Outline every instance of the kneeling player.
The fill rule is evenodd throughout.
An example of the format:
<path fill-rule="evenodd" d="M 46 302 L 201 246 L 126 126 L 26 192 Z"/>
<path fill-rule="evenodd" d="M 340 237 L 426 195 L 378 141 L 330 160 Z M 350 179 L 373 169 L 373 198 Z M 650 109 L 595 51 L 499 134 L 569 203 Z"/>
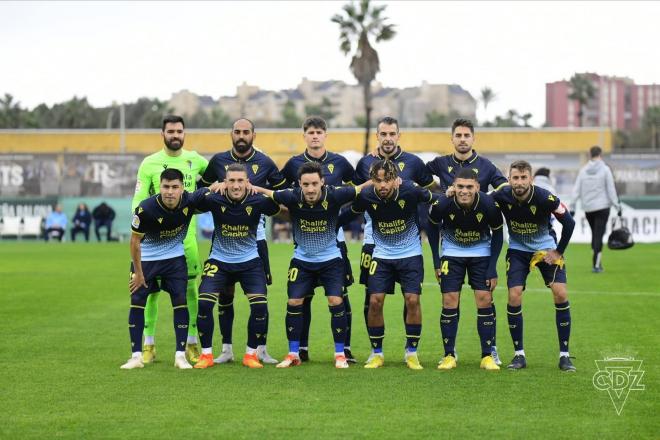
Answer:
<path fill-rule="evenodd" d="M 507 267 L 507 283 L 509 291 L 507 310 L 509 327 L 514 346 L 515 354 L 512 362 L 508 365 L 508 369 L 520 369 L 526 367 L 526 360 L 523 344 L 523 330 L 522 297 L 528 274 L 535 266 L 539 268 L 545 283 L 552 290 L 556 312 L 556 325 L 559 341 L 559 368 L 563 371 L 576 371 L 569 357 L 569 342 L 571 323 L 571 318 L 566 285 L 566 273 L 563 254 L 570 240 L 575 224 L 567 209 L 556 196 L 541 188 L 532 184 L 532 169 L 530 164 L 521 160 L 510 164 L 510 186 L 506 186 L 493 193 L 493 197 L 499 205 L 506 220 L 510 238 L 509 248 L 506 255 Z M 560 242 L 557 243 L 549 221 L 551 213 L 563 226 Z"/>
<path fill-rule="evenodd" d="M 371 166 L 370 175 L 373 188 L 360 192 L 350 210 L 340 216 L 340 225 L 345 224 L 360 213 L 367 212 L 372 219 L 373 235 L 375 246 L 372 260 L 369 267 L 368 290 L 370 300 L 368 314 L 368 330 L 372 348 L 372 355 L 364 368 L 379 368 L 385 363 L 382 348 L 384 336 L 383 306 L 386 294 L 393 294 L 396 281 L 400 284 L 407 310 L 405 322 L 407 340 L 405 358 L 408 367 L 415 370 L 422 369 L 417 356 L 417 349 L 421 333 L 421 308 L 419 298 L 424 275 L 421 242 L 417 216 L 417 207 L 419 203 L 429 203 L 434 199 L 430 192 L 409 181 L 405 181 L 397 186 L 398 179 L 396 166 L 390 160 L 379 160 Z"/>
<path fill-rule="evenodd" d="M 132 357 L 120 368 L 125 369 L 142 368 L 144 364 L 142 358 L 141 343 L 144 330 L 144 311 L 148 295 L 163 289 L 171 295 L 176 341 L 174 366 L 183 369 L 193 368 L 184 357 L 189 321 L 189 315 L 186 301 L 187 279 L 187 268 L 183 242 L 189 225 L 197 206 L 203 202 L 209 192 L 207 188 L 191 193 L 183 191 L 184 176 L 181 171 L 170 167 L 161 173 L 160 182 L 160 193 L 143 201 L 136 207 L 132 222 L 132 232 L 130 248 L 132 262 L 129 286 L 131 294 L 131 303 L 129 315 L 129 330 L 132 348 Z M 161 286 L 157 280 L 157 276 L 161 281 Z"/>
<path fill-rule="evenodd" d="M 243 164 L 234 163 L 227 167 L 225 179 L 227 195 L 211 194 L 198 208 L 200 212 L 212 211 L 215 226 L 210 257 L 205 263 L 199 293 L 197 322 L 202 348 L 202 354 L 195 368 L 205 368 L 212 367 L 214 363 L 212 352 L 213 332 L 214 328 L 213 309 L 218 300 L 219 295 L 232 294 L 235 283 L 239 282 L 248 300 L 250 307 L 247 348 L 243 360 L 243 365 L 252 368 L 264 368 L 257 357 L 257 348 L 265 342 L 267 330 L 267 300 L 266 277 L 262 260 L 259 256 L 256 237 L 261 215 L 274 215 L 279 212 L 279 207 L 273 200 L 260 194 L 252 195 L 248 190 L 248 180 L 247 171 Z"/>
<path fill-rule="evenodd" d="M 305 297 L 319 285 L 323 287 L 327 298 L 331 317 L 331 326 L 335 349 L 335 368 L 348 368 L 344 347 L 347 328 L 347 317 L 343 302 L 344 262 L 336 242 L 338 217 L 341 206 L 353 200 L 359 190 L 353 187 L 334 187 L 325 185 L 322 167 L 317 162 L 306 162 L 297 169 L 299 187 L 289 190 L 273 191 L 255 188 L 259 191 L 271 196 L 276 202 L 285 205 L 289 210 L 293 226 L 294 254 L 288 273 L 288 296 L 286 320 L 286 327 L 289 344 L 289 353 L 277 367 L 286 368 L 301 364 L 300 344 L 303 327 L 303 305 Z"/>
<path fill-rule="evenodd" d="M 477 174 L 472 169 L 462 168 L 456 175 L 454 180 L 455 196 L 450 198 L 441 195 L 439 200 L 431 208 L 429 218 L 432 223 L 440 226 L 442 234 L 442 258 L 440 262 L 440 282 L 443 304 L 440 320 L 441 331 L 444 344 L 445 355 L 437 369 L 446 370 L 456 367 L 455 343 L 458 326 L 458 307 L 461 288 L 467 272 L 469 284 L 474 291 L 477 308 L 477 327 L 481 345 L 481 368 L 489 370 L 500 370 L 491 354 L 491 348 L 494 337 L 495 327 L 492 305 L 492 293 L 497 283 L 496 266 L 503 242 L 503 229 L 502 215 L 492 198 L 479 190 Z M 429 239 L 435 255 L 438 244 L 436 235 L 434 240 Z"/>

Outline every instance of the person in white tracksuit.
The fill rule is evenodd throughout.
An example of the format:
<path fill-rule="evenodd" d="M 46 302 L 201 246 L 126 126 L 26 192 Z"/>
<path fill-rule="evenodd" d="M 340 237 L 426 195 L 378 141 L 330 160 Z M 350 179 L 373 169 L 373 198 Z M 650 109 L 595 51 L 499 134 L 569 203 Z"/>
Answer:
<path fill-rule="evenodd" d="M 590 150 L 590 161 L 580 169 L 573 191 L 572 201 L 574 210 L 579 199 L 581 203 L 592 232 L 591 246 L 593 251 L 592 262 L 592 272 L 599 273 L 603 271 L 601 256 L 603 239 L 611 207 L 615 206 L 620 212 L 620 209 L 612 172 L 602 159 L 602 149 L 598 146 L 592 146 Z"/>

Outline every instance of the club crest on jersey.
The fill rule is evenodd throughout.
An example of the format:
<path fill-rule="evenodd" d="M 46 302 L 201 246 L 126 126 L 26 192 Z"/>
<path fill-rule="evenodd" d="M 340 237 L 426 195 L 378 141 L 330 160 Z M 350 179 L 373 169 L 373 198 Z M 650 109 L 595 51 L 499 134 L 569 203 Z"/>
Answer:
<path fill-rule="evenodd" d="M 452 221 L 454 220 L 455 216 L 454 214 L 450 214 L 449 216 Z"/>
<path fill-rule="evenodd" d="M 187 216 L 189 210 L 188 207 L 185 207 L 182 211 L 185 217 L 186 216 Z"/>
<path fill-rule="evenodd" d="M 257 174 L 257 172 L 259 168 L 260 167 L 256 164 L 253 164 L 251 167 L 251 168 L 253 172 L 253 174 Z"/>
<path fill-rule="evenodd" d="M 229 165 L 227 163 L 224 167 L 226 171 L 227 170 Z"/>
<path fill-rule="evenodd" d="M 251 215 L 253 208 L 250 206 L 248 206 L 245 208 L 248 215 Z"/>
<path fill-rule="evenodd" d="M 448 168 L 448 172 L 451 173 L 453 169 L 453 166 L 449 166 Z"/>
<path fill-rule="evenodd" d="M 161 217 L 157 219 L 160 224 L 162 224 L 163 220 L 163 218 Z"/>
<path fill-rule="evenodd" d="M 327 210 L 328 208 L 328 203 L 325 199 L 321 204 L 324 209 Z"/>
<path fill-rule="evenodd" d="M 507 204 L 509 210 L 513 209 L 512 208 L 512 205 L 511 204 Z"/>
<path fill-rule="evenodd" d="M 225 206 L 221 206 L 221 212 L 223 212 L 224 213 L 226 209 L 226 207 Z"/>
<path fill-rule="evenodd" d="M 163 169 L 167 169 L 168 168 L 168 164 L 164 164 L 162 165 Z"/>
<path fill-rule="evenodd" d="M 330 173 L 332 174 L 334 170 L 334 164 L 328 164 L 327 168 Z"/>
<path fill-rule="evenodd" d="M 397 164 L 400 171 L 404 171 L 403 170 L 405 166 L 405 163 L 401 162 L 400 162 Z"/>
<path fill-rule="evenodd" d="M 298 205 L 300 209 L 301 208 L 303 207 L 303 203 L 299 203 Z"/>
<path fill-rule="evenodd" d="M 135 229 L 139 228 L 140 224 L 140 219 L 138 215 L 134 215 L 131 223 L 132 227 L 137 228 Z"/>
<path fill-rule="evenodd" d="M 481 213 L 477 213 L 476 216 L 478 222 L 480 223 L 483 218 L 483 214 Z"/>
<path fill-rule="evenodd" d="M 377 208 L 377 204 L 375 203 L 373 203 L 372 206 L 375 211 Z"/>
<path fill-rule="evenodd" d="M 405 204 L 405 200 L 399 200 L 398 203 L 402 210 L 403 208 L 404 210 Z"/>
<path fill-rule="evenodd" d="M 472 168 L 472 170 L 476 173 L 474 174 L 478 174 L 479 170 L 476 168 Z"/>
<path fill-rule="evenodd" d="M 186 163 L 188 164 L 189 170 L 192 170 L 192 162 L 191 160 L 187 160 Z"/>
<path fill-rule="evenodd" d="M 531 205 L 530 208 L 530 210 L 534 216 L 536 213 L 537 209 L 535 205 Z"/>

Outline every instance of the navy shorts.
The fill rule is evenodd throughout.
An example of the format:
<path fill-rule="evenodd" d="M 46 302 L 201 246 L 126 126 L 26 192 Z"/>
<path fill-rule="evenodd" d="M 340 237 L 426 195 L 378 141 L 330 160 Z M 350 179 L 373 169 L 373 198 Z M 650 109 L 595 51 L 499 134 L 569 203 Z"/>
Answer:
<path fill-rule="evenodd" d="M 268 249 L 266 240 L 257 240 L 257 246 L 258 254 L 262 261 L 263 266 L 263 270 L 265 274 L 267 285 L 272 285 L 272 278 L 269 259 Z"/>
<path fill-rule="evenodd" d="M 288 297 L 291 299 L 298 299 L 303 298 L 313 291 L 316 286 L 323 286 L 326 296 L 342 296 L 343 292 L 344 264 L 342 258 L 337 258 L 324 262 L 316 263 L 303 261 L 295 258 L 291 260 L 288 272 Z"/>
<path fill-rule="evenodd" d="M 188 279 L 188 270 L 185 256 L 155 261 L 142 261 L 141 263 L 144 276 L 147 287 L 140 287 L 136 292 L 131 295 L 131 304 L 145 306 L 149 294 L 157 292 L 161 290 L 166 291 L 170 294 L 173 307 L 186 304 L 186 294 Z M 134 272 L 133 264 L 131 262 L 130 271 L 131 277 Z"/>
<path fill-rule="evenodd" d="M 422 256 L 414 256 L 412 257 L 397 259 L 387 259 L 373 258 L 370 263 L 368 283 L 368 294 L 379 293 L 394 294 L 395 282 L 400 283 L 402 294 L 409 293 L 421 294 L 424 275 L 423 260 Z"/>
<path fill-rule="evenodd" d="M 367 286 L 368 282 L 370 266 L 375 245 L 373 244 L 364 244 L 361 251 L 360 266 L 360 276 L 359 283 Z"/>
<path fill-rule="evenodd" d="M 350 261 L 348 257 L 348 252 L 346 243 L 343 241 L 338 241 L 337 245 L 340 251 L 342 258 L 344 267 L 343 284 L 344 287 L 347 287 L 353 284 L 354 280 L 351 266 Z"/>
<path fill-rule="evenodd" d="M 221 294 L 226 292 L 229 287 L 233 287 L 235 283 L 239 282 L 245 294 L 261 294 L 265 295 L 267 292 L 265 275 L 262 260 L 258 257 L 243 263 L 227 263 L 212 259 L 207 260 L 204 265 L 201 283 L 199 289 L 199 293 L 216 294 Z"/>
<path fill-rule="evenodd" d="M 442 256 L 440 270 L 441 268 L 440 285 L 442 293 L 456 292 L 460 292 L 462 286 L 467 272 L 468 278 L 468 282 L 473 290 L 490 291 L 489 287 L 486 285 L 488 268 L 490 261 L 490 257 L 461 257 Z"/>
<path fill-rule="evenodd" d="M 526 287 L 526 280 L 530 270 L 530 263 L 534 254 L 533 252 L 526 252 L 508 248 L 506 256 L 507 278 L 507 285 L 509 288 L 519 286 Z M 549 287 L 553 283 L 567 283 L 566 269 L 565 264 L 563 267 L 553 264 L 548 264 L 541 260 L 536 266 L 540 271 L 546 286 Z"/>

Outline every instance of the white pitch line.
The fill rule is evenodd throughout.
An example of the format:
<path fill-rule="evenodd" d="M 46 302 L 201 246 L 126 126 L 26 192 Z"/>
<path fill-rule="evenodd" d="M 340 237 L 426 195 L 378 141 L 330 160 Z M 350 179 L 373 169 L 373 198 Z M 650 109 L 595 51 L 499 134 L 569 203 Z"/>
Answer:
<path fill-rule="evenodd" d="M 569 283 L 568 290 L 569 295 L 574 294 L 601 295 L 619 295 L 623 296 L 627 295 L 636 296 L 660 296 L 660 292 L 623 292 L 606 290 L 600 291 L 591 291 L 575 290 L 571 289 Z M 551 290 L 548 288 L 526 288 L 525 292 L 548 292 Z M 428 282 L 424 282 L 423 285 L 426 286 L 435 286 L 439 288 L 438 283 Z M 500 286 L 496 287 L 496 291 L 500 290 L 504 290 L 504 288 L 500 289 Z M 466 287 L 469 289 L 469 286 Z"/>

